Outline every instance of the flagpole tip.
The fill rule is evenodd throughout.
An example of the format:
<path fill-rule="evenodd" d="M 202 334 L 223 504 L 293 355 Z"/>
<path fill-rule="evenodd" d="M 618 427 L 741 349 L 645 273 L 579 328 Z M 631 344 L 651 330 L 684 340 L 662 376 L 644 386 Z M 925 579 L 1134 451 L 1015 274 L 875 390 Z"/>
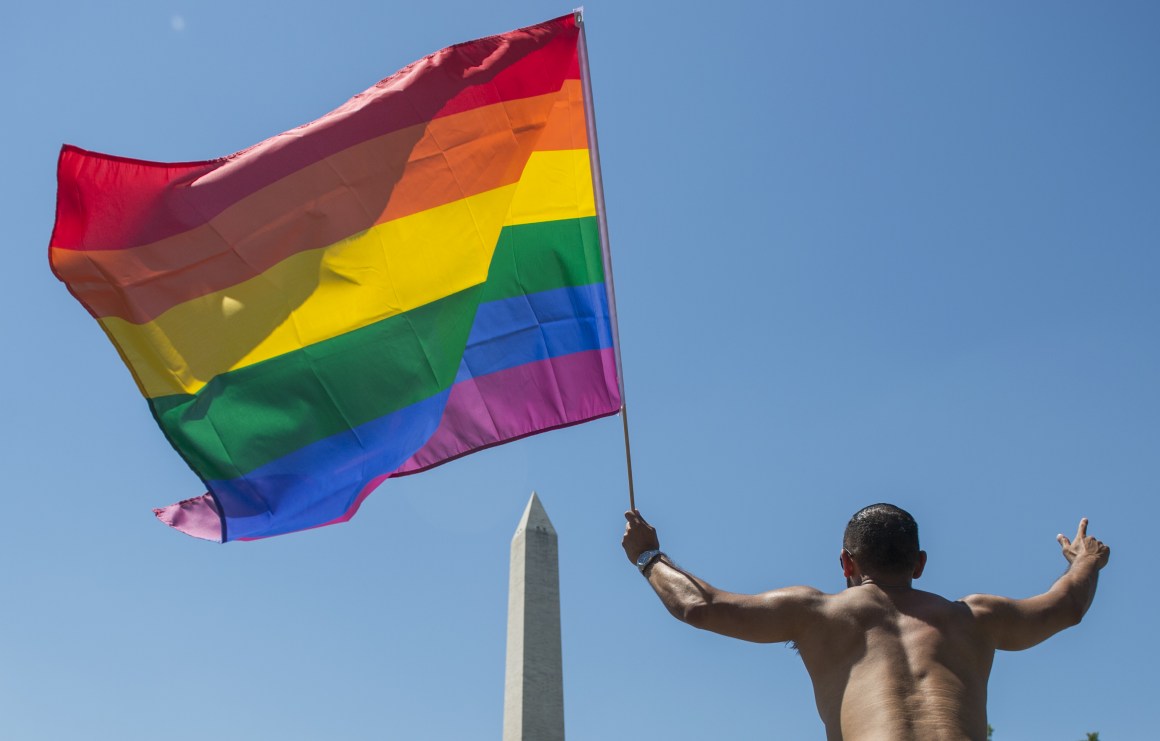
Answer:
<path fill-rule="evenodd" d="M 584 6 L 579 6 L 573 10 L 574 17 L 575 21 L 578 25 L 582 25 L 583 23 Z"/>

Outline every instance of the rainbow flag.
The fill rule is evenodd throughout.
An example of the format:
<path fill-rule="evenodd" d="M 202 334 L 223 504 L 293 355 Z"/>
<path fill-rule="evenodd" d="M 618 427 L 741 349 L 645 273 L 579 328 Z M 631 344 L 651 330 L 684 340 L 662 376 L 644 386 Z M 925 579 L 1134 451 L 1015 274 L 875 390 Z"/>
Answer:
<path fill-rule="evenodd" d="M 413 63 L 324 117 L 229 156 L 205 162 L 163 163 L 127 159 L 64 146 L 59 159 L 57 216 L 50 247 L 51 269 L 102 326 L 130 370 L 167 439 L 204 483 L 208 493 L 155 511 L 162 521 L 188 534 L 216 541 L 255 539 L 345 521 L 382 480 L 421 471 L 489 446 L 618 412 L 621 401 L 607 265 L 590 161 L 591 119 L 580 24 L 570 15 L 515 31 L 453 46 Z"/>

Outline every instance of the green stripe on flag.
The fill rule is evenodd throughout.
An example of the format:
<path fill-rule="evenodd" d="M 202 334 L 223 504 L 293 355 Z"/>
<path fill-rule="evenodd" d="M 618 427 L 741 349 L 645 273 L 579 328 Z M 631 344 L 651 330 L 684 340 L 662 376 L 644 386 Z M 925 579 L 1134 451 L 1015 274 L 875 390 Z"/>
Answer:
<path fill-rule="evenodd" d="M 489 270 L 482 301 L 490 301 L 564 287 L 572 287 L 604 282 L 604 273 L 597 221 L 595 217 L 506 226 L 501 232 Z"/>

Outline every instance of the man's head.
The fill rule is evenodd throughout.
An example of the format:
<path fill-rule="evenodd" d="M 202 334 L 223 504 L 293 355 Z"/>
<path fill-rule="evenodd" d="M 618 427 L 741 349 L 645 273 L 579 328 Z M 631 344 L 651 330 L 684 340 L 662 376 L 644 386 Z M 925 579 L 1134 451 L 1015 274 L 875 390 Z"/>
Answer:
<path fill-rule="evenodd" d="M 843 566 L 849 581 L 857 573 L 857 577 L 868 576 L 878 578 L 888 578 L 896 577 L 907 581 L 920 575 L 925 562 L 925 553 L 920 550 L 917 523 L 909 513 L 891 504 L 880 503 L 863 508 L 852 517 L 847 525 L 843 539 L 843 548 L 848 557 L 843 557 Z"/>

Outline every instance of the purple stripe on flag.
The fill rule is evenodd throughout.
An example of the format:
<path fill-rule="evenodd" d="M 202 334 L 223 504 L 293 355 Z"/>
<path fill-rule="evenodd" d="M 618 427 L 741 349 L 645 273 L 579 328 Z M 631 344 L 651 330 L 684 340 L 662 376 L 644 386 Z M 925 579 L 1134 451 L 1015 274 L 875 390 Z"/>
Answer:
<path fill-rule="evenodd" d="M 194 537 L 215 542 L 222 542 L 222 522 L 218 508 L 211 495 L 207 493 L 163 508 L 155 508 L 154 513 L 162 522 L 178 530 Z"/>
<path fill-rule="evenodd" d="M 610 414 L 619 410 L 620 403 L 613 351 L 608 349 L 581 352 L 526 364 L 459 383 L 454 386 L 439 427 L 425 445 L 397 470 L 396 475 L 415 473 L 477 449 L 542 431 Z"/>

